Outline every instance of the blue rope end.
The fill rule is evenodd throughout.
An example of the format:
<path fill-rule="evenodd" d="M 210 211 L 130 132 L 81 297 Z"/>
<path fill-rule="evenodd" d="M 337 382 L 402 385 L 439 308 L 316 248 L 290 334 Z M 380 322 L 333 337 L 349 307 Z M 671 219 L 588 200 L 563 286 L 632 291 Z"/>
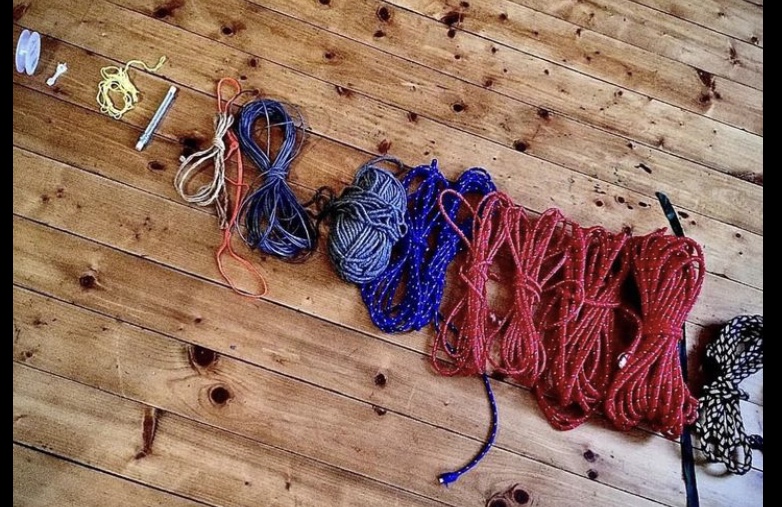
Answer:
<path fill-rule="evenodd" d="M 459 478 L 461 474 L 453 472 L 448 472 L 442 474 L 438 476 L 438 482 L 443 485 L 447 487 L 448 486 Z"/>

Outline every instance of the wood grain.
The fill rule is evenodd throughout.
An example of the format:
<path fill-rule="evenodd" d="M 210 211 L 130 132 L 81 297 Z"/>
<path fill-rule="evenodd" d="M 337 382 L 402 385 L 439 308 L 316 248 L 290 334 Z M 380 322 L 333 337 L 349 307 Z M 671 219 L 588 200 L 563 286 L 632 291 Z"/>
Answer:
<path fill-rule="evenodd" d="M 671 0 L 635 0 L 639 3 L 654 9 L 691 22 L 718 32 L 726 34 L 757 46 L 763 47 L 763 0 L 708 0 L 696 3 L 690 2 L 678 2 Z"/>
<path fill-rule="evenodd" d="M 249 0 L 254 3 L 442 72 L 506 96 L 584 121 L 633 139 L 638 125 L 676 116 L 687 122 L 691 115 L 678 112 L 680 108 L 762 135 L 762 91 L 709 75 L 690 66 L 675 63 L 652 53 L 533 11 L 523 12 L 498 22 L 497 4 L 478 2 L 454 9 L 444 1 L 436 12 L 427 0 L 399 2 L 401 8 L 376 0 L 333 1 L 325 9 L 318 3 L 305 0 Z M 389 14 L 389 21 L 378 20 L 376 13 L 385 7 Z M 621 124 L 627 124 L 627 130 L 615 130 Z M 651 98 L 659 100 L 660 104 L 651 105 Z M 560 94 L 551 94 L 552 89 L 560 90 Z M 496 29 L 500 37 L 491 32 Z"/>
<path fill-rule="evenodd" d="M 221 353 L 201 353 L 198 357 L 207 357 L 211 360 L 194 365 L 191 348 L 184 344 L 86 312 L 24 292 L 17 292 L 14 305 L 18 313 L 19 338 L 15 344 L 15 356 L 30 365 L 136 399 L 146 398 L 148 402 L 176 412 L 192 410 L 181 406 L 206 388 L 200 385 L 191 386 L 193 369 L 203 376 L 205 385 L 218 382 L 222 385 L 230 385 L 233 393 L 236 382 L 241 382 L 240 392 L 255 392 L 260 389 L 252 386 L 254 375 L 236 369 L 235 360 Z M 675 445 L 660 438 L 649 438 L 640 433 L 632 435 L 613 434 L 625 441 L 614 449 L 607 448 L 597 435 L 601 432 L 612 440 L 606 429 L 588 431 L 586 427 L 572 433 L 582 443 L 561 448 L 560 454 L 572 457 L 575 474 L 582 475 L 585 465 L 599 471 L 600 481 L 619 486 L 628 486 L 639 494 L 651 492 L 654 498 L 665 500 L 659 492 L 666 489 L 665 483 L 677 484 Z M 537 417 L 529 407 L 520 412 L 509 399 L 502 403 L 504 420 L 513 423 L 504 425 L 504 431 L 516 432 L 515 426 L 529 426 L 527 413 Z M 654 483 L 638 491 L 635 482 L 627 481 L 628 475 L 643 474 L 643 455 L 658 455 L 660 462 L 655 466 Z M 706 489 L 718 491 L 722 498 L 731 497 L 729 481 L 714 478 L 704 478 Z M 156 373 L 154 381 L 169 386 L 170 394 L 151 394 L 144 372 L 152 368 Z M 399 407 L 395 403 L 383 404 L 374 396 L 369 396 L 378 417 L 385 418 Z M 377 392 L 390 389 L 397 379 L 410 378 L 405 372 L 388 364 L 388 384 Z M 604 458 L 592 465 L 582 456 L 587 450 Z M 449 390 L 442 399 L 458 403 L 458 390 Z M 90 360 L 84 350 L 96 350 L 103 363 Z M 542 433 L 550 433 L 548 441 L 553 443 L 558 432 L 544 428 Z M 117 357 L 121 358 L 122 372 L 114 372 Z M 682 492 L 678 491 L 666 501 L 675 503 Z M 447 419 L 434 413 L 433 418 L 441 423 Z M 428 385 L 420 385 L 425 397 Z M 429 406 L 441 406 L 438 400 L 434 400 Z M 444 381 L 439 379 L 440 388 L 446 388 Z M 529 435 L 541 434 L 536 430 Z M 263 412 L 268 414 L 269 406 Z"/>
<path fill-rule="evenodd" d="M 520 102 L 508 100 L 480 86 L 469 84 L 407 60 L 363 46 L 341 36 L 334 35 L 241 0 L 227 0 L 204 8 L 192 9 L 186 4 L 178 10 L 180 14 L 163 20 L 207 37 L 215 37 L 227 46 L 256 54 L 340 86 L 356 90 L 378 99 L 456 126 L 465 131 L 510 147 L 520 138 L 517 133 L 536 118 L 537 108 Z M 568 86 L 550 86 L 549 95 L 571 101 L 570 114 L 644 144 L 726 172 L 757 171 L 763 160 L 758 154 L 762 146 L 762 137 L 677 110 L 667 110 L 661 103 L 644 99 L 625 110 L 622 96 L 610 94 L 611 100 L 586 111 L 580 110 L 580 100 L 572 100 L 588 82 L 579 81 Z M 222 34 L 222 27 L 236 18 L 240 16 L 245 30 L 227 35 Z M 151 15 L 155 6 L 151 0 L 135 0 L 122 5 L 131 5 Z M 480 58 L 491 58 L 489 44 Z M 756 147 L 739 152 L 731 146 Z M 645 119 L 635 122 L 646 110 L 651 112 Z M 601 125 L 601 117 L 614 120 Z M 453 108 L 454 104 L 467 105 L 460 110 Z"/>
<path fill-rule="evenodd" d="M 133 40 L 154 39 L 154 44 L 163 50 L 161 33 L 172 43 L 170 54 L 177 54 L 182 64 L 209 68 L 209 87 L 231 62 L 246 64 L 255 54 L 347 90 L 357 91 L 406 110 L 399 118 L 404 119 L 408 110 L 491 141 L 495 148 L 519 146 L 518 141 L 524 142 L 527 153 L 534 154 L 546 144 L 536 107 L 511 102 L 480 87 L 447 77 L 428 69 L 333 35 L 249 4 L 213 4 L 189 15 L 168 16 L 163 21 L 177 24 L 202 36 L 197 38 L 201 44 L 212 36 L 222 41 L 211 51 L 201 51 L 188 58 L 183 55 L 183 32 L 161 28 L 160 22 L 150 17 L 143 19 L 124 9 L 95 2 L 82 17 L 66 21 L 69 11 L 85 9 L 65 6 L 59 24 L 42 29 L 68 41 L 73 37 L 96 40 L 94 44 L 111 48 L 118 58 L 129 59 L 137 52 L 131 45 L 94 34 L 99 30 L 74 29 L 70 27 L 97 27 L 108 31 L 134 30 Z M 722 124 L 700 129 L 672 118 L 658 118 L 655 125 L 643 123 L 634 132 L 647 138 L 650 146 L 664 152 L 675 152 L 678 145 L 686 151 L 699 151 L 684 157 L 728 172 L 745 175 L 762 175 L 761 149 L 762 138 Z M 608 135 L 562 117 L 556 121 L 557 152 L 580 140 L 585 144 L 578 154 L 576 166 L 583 165 L 585 156 L 598 146 L 601 160 L 607 145 L 613 144 L 619 153 L 631 152 L 626 138 Z M 223 35 L 221 26 L 236 17 L 240 12 L 245 29 L 233 35 Z M 40 17 L 51 18 L 49 11 L 41 12 L 34 3 L 21 19 L 26 23 Z M 212 57 L 227 50 L 226 45 L 246 53 L 235 58 Z M 473 106 L 455 113 L 453 105 L 461 101 Z M 670 129 L 657 132 L 658 127 L 673 120 Z M 680 132 L 691 139 L 668 139 Z M 264 83 L 273 83 L 277 94 L 277 83 L 264 75 Z M 155 6 L 150 4 L 143 9 L 151 14 Z M 119 19 L 132 20 L 128 29 Z M 400 140 L 386 136 L 386 141 L 394 144 Z M 595 136 L 609 138 L 612 142 L 597 140 Z M 455 143 L 452 135 L 444 147 Z M 243 68 L 236 73 L 250 76 Z M 187 4 L 175 12 L 183 12 Z M 174 64 L 164 72 L 168 75 Z M 740 150 L 729 147 L 742 145 Z"/>
<path fill-rule="evenodd" d="M 290 453 L 166 412 L 160 416 L 151 455 L 135 459 L 141 444 L 141 424 L 147 405 L 111 395 L 91 387 L 14 363 L 14 440 L 149 485 L 208 503 L 230 506 L 256 505 L 260 497 L 272 505 L 293 506 L 319 503 L 342 505 L 390 504 L 397 501 L 405 505 L 435 506 L 443 505 L 329 466 L 311 461 Z"/>
<path fill-rule="evenodd" d="M 558 17 L 665 56 L 757 88 L 762 89 L 762 75 L 763 53 L 761 48 L 763 39 L 762 16 L 762 7 L 754 6 L 743 0 L 710 0 L 694 2 L 683 2 L 672 0 L 561 0 L 553 3 L 542 0 L 509 0 L 509 2 Z M 730 10 L 730 15 L 721 16 L 720 12 L 726 14 Z M 734 55 L 730 50 L 731 46 L 735 51 Z"/>
<path fill-rule="evenodd" d="M 213 211 L 182 204 L 171 183 L 180 156 L 210 143 L 216 79 L 234 75 L 247 89 L 300 106 L 309 122 L 308 137 L 289 178 L 295 193 L 303 200 L 324 183 L 338 190 L 351 181 L 356 167 L 377 153 L 390 153 L 413 165 L 437 158 L 448 178 L 471 166 L 486 166 L 500 187 L 535 214 L 555 205 L 573 220 L 641 234 L 665 225 L 654 192 L 666 192 L 678 210 L 686 232 L 705 247 L 708 272 L 703 293 L 686 326 L 691 386 L 697 392 L 705 379 L 700 364 L 705 347 L 726 320 L 740 313 L 763 313 L 763 71 L 762 0 L 707 0 L 699 4 L 661 0 L 488 0 L 483 2 L 452 0 L 62 0 L 13 0 L 14 47 L 23 27 L 42 32 L 42 52 L 37 75 L 13 74 L 13 213 L 14 505 L 22 505 L 414 505 L 484 505 L 491 495 L 519 483 L 534 505 L 684 505 L 678 445 L 644 428 L 617 433 L 600 414 L 574 431 L 557 432 L 542 418 L 532 393 L 508 380 L 493 379 L 502 424 L 496 445 L 484 463 L 447 490 L 434 482 L 435 474 L 462 464 L 482 445 L 489 420 L 483 388 L 475 378 L 440 378 L 428 365 L 431 330 L 388 336 L 372 326 L 355 288 L 338 280 L 321 246 L 306 264 L 291 265 L 238 248 L 266 273 L 272 291 L 260 301 L 247 301 L 232 294 L 215 268 L 213 252 L 220 239 Z M 130 71 L 141 93 L 139 106 L 118 122 L 98 113 L 94 94 L 100 68 L 139 58 L 151 63 L 164 53 L 170 59 L 158 73 Z M 724 478 L 721 466 L 707 466 L 695 450 L 702 505 L 761 505 L 764 456 L 756 452 L 749 475 Z M 132 148 L 171 83 L 180 88 L 177 99 L 148 149 L 139 153 Z M 763 374 L 742 383 L 751 398 L 740 406 L 748 433 L 763 433 Z M 63 60 L 70 69 L 51 89 L 43 82 Z M 443 303 L 450 305 L 457 286 L 450 284 Z M 249 287 L 252 279 L 238 272 L 239 283 Z"/>
<path fill-rule="evenodd" d="M 557 184 L 549 180 L 564 172 L 559 167 L 544 163 L 526 153 L 549 155 L 569 167 L 595 178 L 640 192 L 652 199 L 656 190 L 666 191 L 678 206 L 712 216 L 755 232 L 762 232 L 762 188 L 638 145 L 621 140 L 614 142 L 604 136 L 584 137 L 598 132 L 563 132 L 557 118 L 548 123 L 537 116 L 530 135 L 542 142 L 530 144 L 525 154 L 464 134 L 406 110 L 392 108 L 343 87 L 339 88 L 307 78 L 248 54 L 232 53 L 226 60 L 234 63 L 233 72 L 247 78 L 247 82 L 275 82 L 274 96 L 298 104 L 306 111 L 310 127 L 316 132 L 371 153 L 376 152 L 381 145 L 413 164 L 436 156 L 445 168 L 453 171 L 474 165 L 483 165 L 512 174 L 524 167 L 525 180 L 540 178 L 545 185 L 563 184 L 571 187 L 567 177 Z M 230 71 L 224 67 L 215 67 L 206 75 L 202 72 L 205 59 L 201 56 L 217 52 L 221 45 L 179 32 L 177 43 L 154 42 L 164 52 L 176 52 L 180 60 L 186 56 L 191 64 L 165 68 L 168 78 L 210 94 L 214 94 L 215 78 Z M 109 63 L 97 62 L 84 65 L 83 78 L 66 75 L 62 85 L 54 90 L 60 95 L 73 94 L 91 101 L 89 90 L 94 79 L 88 68 Z M 72 51 L 70 46 L 53 41 L 52 57 L 44 53 L 43 58 L 86 58 L 84 52 L 107 51 L 105 38 L 89 36 L 89 32 L 77 32 L 92 39 L 81 53 Z M 212 128 L 200 133 L 195 128 L 209 123 L 209 114 L 194 115 L 190 111 L 190 129 L 174 131 L 183 138 L 197 132 L 199 138 L 207 139 Z M 141 101 L 139 108 L 125 117 L 143 122 L 154 106 Z M 148 38 L 155 25 L 140 17 L 137 23 L 146 30 L 138 37 Z M 594 189 L 595 183 L 590 177 L 587 181 L 596 200 L 603 188 Z M 139 86 L 147 86 L 143 74 L 138 73 Z M 583 178 L 573 172 L 571 178 L 578 181 Z M 53 67 L 57 63 L 50 59 L 45 65 Z M 539 191 L 535 188 L 530 197 L 538 197 Z M 311 90 L 309 94 L 297 93 L 301 89 Z M 184 48 L 180 42 L 183 37 L 187 43 Z M 553 198 L 559 195 L 555 192 L 548 192 Z M 227 65 L 221 58 L 218 66 Z M 562 157 L 571 147 L 575 150 Z M 20 82 L 32 85 L 29 79 Z"/>
<path fill-rule="evenodd" d="M 119 507 L 198 507 L 209 505 L 176 496 L 126 480 L 35 450 L 14 444 L 13 449 L 13 505 L 19 507 L 38 507 L 61 506 L 84 507 L 104 507 L 108 505 Z"/>

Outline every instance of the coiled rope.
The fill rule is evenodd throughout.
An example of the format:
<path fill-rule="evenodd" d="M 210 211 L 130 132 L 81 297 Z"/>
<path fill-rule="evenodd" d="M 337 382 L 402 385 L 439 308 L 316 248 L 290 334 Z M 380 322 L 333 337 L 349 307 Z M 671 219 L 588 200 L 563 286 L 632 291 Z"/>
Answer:
<path fill-rule="evenodd" d="M 150 67 L 141 60 L 130 60 L 123 66 L 104 66 L 100 71 L 102 79 L 98 84 L 98 91 L 96 99 L 102 113 L 106 114 L 115 119 L 119 119 L 127 112 L 134 108 L 139 99 L 138 90 L 127 73 L 131 66 L 137 66 L 149 71 L 156 72 L 166 60 L 166 56 L 162 56 L 154 67 Z M 112 99 L 112 94 L 120 94 L 123 104 L 121 108 L 117 107 Z"/>
<path fill-rule="evenodd" d="M 615 362 L 618 338 L 615 318 L 618 311 L 628 313 L 638 329 L 641 323 L 634 313 L 620 306 L 620 290 L 631 268 L 623 249 L 629 237 L 627 233 L 613 234 L 600 227 L 586 229 L 575 227 L 571 240 L 571 253 L 563 268 L 565 278 L 572 279 L 582 284 L 584 293 L 583 305 L 577 315 L 563 325 L 550 330 L 544 341 L 548 358 L 547 368 L 534 390 L 539 405 L 552 426 L 560 430 L 572 429 L 583 423 L 602 403 L 616 367 Z"/>
<path fill-rule="evenodd" d="M 470 219 L 456 220 L 460 201 L 450 195 L 444 196 L 440 205 L 437 200 L 443 190 L 450 189 L 457 195 L 467 196 L 471 195 L 482 196 L 496 189 L 487 171 L 480 168 L 472 168 L 462 173 L 456 181 L 450 182 L 439 170 L 437 160 L 433 160 L 431 164 L 414 167 L 405 176 L 402 183 L 407 195 L 407 212 L 405 218 L 407 234 L 399 240 L 393 250 L 387 268 L 375 279 L 361 286 L 362 298 L 375 325 L 384 332 L 395 333 L 419 330 L 434 320 L 438 313 L 444 290 L 446 269 L 456 255 L 463 247 L 460 237 L 447 222 L 454 222 L 462 235 L 469 238 L 472 224 Z"/>
<path fill-rule="evenodd" d="M 300 116 L 296 122 L 282 103 L 268 99 L 260 99 L 243 105 L 235 128 L 242 151 L 252 160 L 259 169 L 263 183 L 247 195 L 240 208 L 240 221 L 244 228 L 244 238 L 248 245 L 268 254 L 290 261 L 302 260 L 311 254 L 317 245 L 317 233 L 311 217 L 298 201 L 287 181 L 291 163 L 299 151 L 302 137 L 296 134 L 301 126 Z M 254 140 L 254 126 L 260 119 L 265 122 L 266 140 L 264 149 Z M 272 131 L 275 127 L 281 130 L 282 139 L 275 158 L 271 158 Z"/>
<path fill-rule="evenodd" d="M 346 281 L 358 284 L 369 283 L 379 276 L 388 266 L 393 245 L 408 232 L 405 217 L 407 205 L 406 189 L 392 173 L 383 168 L 378 164 L 388 161 L 403 169 L 401 162 L 391 157 L 384 156 L 370 160 L 358 170 L 351 185 L 345 188 L 339 197 L 330 201 L 320 215 L 330 217 L 331 227 L 327 243 L 329 256 L 339 276 Z"/>
<path fill-rule="evenodd" d="M 215 253 L 216 263 L 221 274 L 234 291 L 241 295 L 253 298 L 261 298 L 267 291 L 267 284 L 262 274 L 252 264 L 237 253 L 232 246 L 232 238 L 239 213 L 239 207 L 247 186 L 244 182 L 244 169 L 238 141 L 235 134 L 230 130 L 234 120 L 230 110 L 235 100 L 243 93 L 239 82 L 231 78 L 223 78 L 217 84 L 217 112 L 215 118 L 215 133 L 210 147 L 182 158 L 180 166 L 174 179 L 174 185 L 180 195 L 185 201 L 201 206 L 215 205 L 220 227 L 223 231 L 223 239 Z M 243 267 L 260 282 L 261 289 L 256 292 L 251 292 L 239 287 L 226 271 L 222 258 L 226 253 Z M 214 170 L 210 182 L 201 186 L 192 194 L 187 192 L 187 185 L 196 175 L 210 167 L 210 163 Z M 233 156 L 236 163 L 237 171 L 235 182 L 226 177 L 226 162 Z M 231 85 L 236 91 L 235 95 L 223 103 L 222 87 L 226 85 Z M 232 184 L 235 190 L 231 208 L 227 185 Z"/>
<path fill-rule="evenodd" d="M 607 417 L 620 429 L 625 430 L 635 427 L 642 421 L 670 438 L 678 438 L 686 425 L 693 423 L 697 417 L 697 400 L 691 394 L 684 380 L 678 349 L 686 316 L 692 308 L 701 289 L 705 272 L 703 254 L 699 245 L 691 239 L 666 235 L 664 230 L 659 230 L 645 236 L 632 238 L 628 245 L 632 273 L 640 296 L 640 310 L 643 326 L 642 333 L 623 354 L 621 365 L 609 387 L 604 406 Z"/>
<path fill-rule="evenodd" d="M 706 356 L 717 374 L 704 388 L 703 395 L 700 399 L 700 416 L 695 425 L 695 431 L 699 435 L 705 455 L 710 462 L 723 462 L 730 473 L 742 475 L 750 470 L 752 463 L 752 447 L 762 449 L 762 437 L 756 435 L 748 436 L 745 431 L 741 414 L 739 400 L 748 400 L 747 394 L 737 386 L 746 378 L 763 367 L 763 317 L 758 315 L 743 315 L 734 318 L 722 328 L 716 340 L 706 346 Z"/>

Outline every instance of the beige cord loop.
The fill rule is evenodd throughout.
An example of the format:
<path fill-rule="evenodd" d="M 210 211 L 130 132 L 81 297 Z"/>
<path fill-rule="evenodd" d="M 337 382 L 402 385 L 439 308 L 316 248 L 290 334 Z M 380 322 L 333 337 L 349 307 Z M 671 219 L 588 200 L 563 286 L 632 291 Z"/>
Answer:
<path fill-rule="evenodd" d="M 180 158 L 181 164 L 174 178 L 174 184 L 178 193 L 185 201 L 201 206 L 215 205 L 221 229 L 225 229 L 227 225 L 228 196 L 226 191 L 225 162 L 226 145 L 223 139 L 233 123 L 234 117 L 227 112 L 220 112 L 215 117 L 215 134 L 211 147 Z M 188 193 L 186 189 L 188 183 L 194 176 L 207 167 L 210 159 L 214 168 L 214 173 L 210 182 L 201 186 L 193 193 Z"/>

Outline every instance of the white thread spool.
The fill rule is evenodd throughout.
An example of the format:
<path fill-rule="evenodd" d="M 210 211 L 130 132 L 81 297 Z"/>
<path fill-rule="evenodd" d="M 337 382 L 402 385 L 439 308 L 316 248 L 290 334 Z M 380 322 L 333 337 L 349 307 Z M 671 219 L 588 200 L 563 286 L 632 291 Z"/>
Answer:
<path fill-rule="evenodd" d="M 22 32 L 17 43 L 15 61 L 17 72 L 33 75 L 38 65 L 40 54 L 41 39 L 39 32 L 31 32 L 25 28 Z"/>

